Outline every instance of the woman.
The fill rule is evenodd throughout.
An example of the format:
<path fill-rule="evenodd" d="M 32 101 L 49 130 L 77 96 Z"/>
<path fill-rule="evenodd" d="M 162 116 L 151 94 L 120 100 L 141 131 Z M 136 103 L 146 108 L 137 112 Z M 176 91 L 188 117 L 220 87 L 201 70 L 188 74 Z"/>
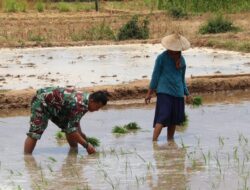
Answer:
<path fill-rule="evenodd" d="M 149 88 L 145 100 L 146 104 L 150 103 L 151 98 L 154 91 L 156 90 L 157 94 L 157 99 L 155 112 L 154 125 L 153 123 L 154 130 L 153 137 L 153 141 L 157 141 L 163 127 L 168 127 L 167 134 L 168 141 L 169 140 L 173 139 L 175 131 L 177 125 L 181 124 L 184 120 L 185 111 L 184 108 L 184 96 L 187 96 L 187 100 L 189 100 L 189 92 L 186 85 L 185 78 L 186 65 L 183 57 L 180 52 L 187 49 L 191 46 L 190 45 L 189 41 L 184 37 L 178 34 L 173 34 L 163 38 L 161 42 L 166 49 L 167 50 L 163 52 L 157 57 Z"/>

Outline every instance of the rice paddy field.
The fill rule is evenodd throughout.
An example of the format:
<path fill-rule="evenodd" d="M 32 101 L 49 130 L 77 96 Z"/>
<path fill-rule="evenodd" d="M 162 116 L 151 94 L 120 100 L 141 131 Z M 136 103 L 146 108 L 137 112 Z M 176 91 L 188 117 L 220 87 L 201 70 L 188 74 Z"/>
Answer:
<path fill-rule="evenodd" d="M 178 128 L 173 142 L 166 141 L 166 129 L 164 129 L 157 143 L 152 143 L 152 123 L 154 112 L 154 103 L 147 106 L 138 104 L 127 106 L 110 106 L 105 109 L 95 113 L 88 113 L 81 121 L 83 131 L 91 137 L 95 137 L 100 140 L 100 147 L 96 148 L 99 152 L 94 155 L 87 155 L 86 151 L 80 147 L 78 153 L 70 152 L 67 143 L 56 138 L 57 128 L 54 124 L 50 123 L 42 138 L 39 142 L 32 156 L 23 156 L 23 142 L 28 129 L 29 113 L 18 114 L 0 115 L 0 190 L 17 189 L 34 190 L 47 189 L 75 190 L 86 189 L 184 189 L 239 189 L 246 190 L 250 188 L 250 136 L 249 131 L 250 115 L 250 92 L 238 93 L 229 93 L 220 97 L 211 95 L 209 99 L 204 98 L 202 106 L 186 106 L 186 112 L 188 119 L 187 125 Z M 114 126 L 123 126 L 131 122 L 136 122 L 141 129 L 124 134 L 113 134 L 112 130 Z"/>

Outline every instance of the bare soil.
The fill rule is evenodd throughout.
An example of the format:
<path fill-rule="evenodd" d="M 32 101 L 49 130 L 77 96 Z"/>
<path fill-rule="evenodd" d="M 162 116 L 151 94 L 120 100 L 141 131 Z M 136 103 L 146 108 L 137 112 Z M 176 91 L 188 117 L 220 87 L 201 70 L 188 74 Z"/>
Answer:
<path fill-rule="evenodd" d="M 42 13 L 38 13 L 34 11 L 30 11 L 25 13 L 0 13 L 0 47 L 30 47 L 39 46 L 43 47 L 52 46 L 65 46 L 105 44 L 143 43 L 158 43 L 163 36 L 174 31 L 180 31 L 190 40 L 193 46 L 207 46 L 221 48 L 219 45 L 211 44 L 211 40 L 220 41 L 221 42 L 228 40 L 240 43 L 244 43 L 250 41 L 250 27 L 248 18 L 250 17 L 250 12 L 224 15 L 228 18 L 237 26 L 242 29 L 238 32 L 231 32 L 222 34 L 210 35 L 202 35 L 198 34 L 199 27 L 205 23 L 212 15 L 208 14 L 190 16 L 186 19 L 177 20 L 170 17 L 164 12 L 154 12 L 150 14 L 146 12 L 119 11 L 111 10 L 97 13 L 95 12 L 77 12 L 61 13 L 50 11 Z M 119 28 L 131 18 L 134 14 L 139 14 L 143 18 L 148 18 L 150 22 L 150 38 L 147 40 L 111 41 L 72 41 L 72 34 L 79 35 L 83 30 L 87 30 L 104 22 L 110 25 L 113 31 L 118 32 Z M 243 50 L 248 52 L 247 47 Z M 234 49 L 230 45 L 229 49 Z"/>
<path fill-rule="evenodd" d="M 193 77 L 188 79 L 187 82 L 191 94 L 195 94 L 212 93 L 226 91 L 236 90 L 240 90 L 244 91 L 250 89 L 250 74 L 243 74 L 241 75 L 225 75 L 205 76 Z M 107 90 L 110 94 L 110 98 L 111 103 L 117 101 L 137 99 L 141 99 L 145 97 L 148 88 L 149 80 L 138 80 L 130 83 L 112 86 L 111 85 L 105 86 L 99 86 L 88 88 L 79 89 L 79 90 L 91 92 L 99 90 Z M 4 91 L 0 92 L 0 110 L 7 109 L 27 108 L 30 107 L 30 103 L 33 96 L 35 95 L 36 91 L 35 89 L 27 89 L 23 90 L 16 90 Z"/>

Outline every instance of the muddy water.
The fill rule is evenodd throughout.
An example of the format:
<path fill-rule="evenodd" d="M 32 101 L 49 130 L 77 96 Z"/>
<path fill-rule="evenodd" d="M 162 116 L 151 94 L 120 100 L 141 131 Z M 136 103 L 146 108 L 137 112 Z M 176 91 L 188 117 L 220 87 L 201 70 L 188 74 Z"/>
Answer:
<path fill-rule="evenodd" d="M 78 155 L 70 153 L 68 145 L 55 139 L 55 133 L 59 130 L 56 126 L 50 123 L 42 138 L 38 143 L 33 155 L 24 157 L 22 153 L 25 134 L 28 128 L 29 116 L 0 118 L 0 189 L 59 189 L 63 190 L 74 189 L 179 189 L 246 189 L 250 187 L 250 149 L 249 143 L 250 135 L 249 131 L 250 121 L 250 97 L 234 104 L 226 103 L 217 103 L 207 104 L 199 108 L 187 107 L 186 111 L 189 118 L 189 123 L 187 127 L 177 128 L 175 142 L 166 142 L 166 129 L 164 129 L 157 143 L 151 143 L 153 116 L 154 112 L 153 105 L 146 107 L 137 106 L 117 109 L 114 107 L 94 113 L 88 113 L 81 122 L 82 127 L 86 134 L 100 139 L 102 145 L 98 149 L 99 153 L 93 156 L 88 156 L 83 148 L 79 149 Z M 135 120 L 143 129 L 137 132 L 118 136 L 111 134 L 112 126 L 125 124 Z"/>
<path fill-rule="evenodd" d="M 0 49 L 0 89 L 22 89 L 31 87 L 36 88 L 49 85 L 57 85 L 61 86 L 72 85 L 78 87 L 97 85 L 115 84 L 132 81 L 137 79 L 150 78 L 156 57 L 164 50 L 160 44 L 152 45 L 148 44 L 144 45 L 135 45 L 95 46 L 62 48 L 10 49 Z M 193 75 L 205 75 L 218 73 L 223 74 L 250 73 L 250 55 L 226 51 L 194 48 L 184 52 L 188 67 L 186 77 Z"/>

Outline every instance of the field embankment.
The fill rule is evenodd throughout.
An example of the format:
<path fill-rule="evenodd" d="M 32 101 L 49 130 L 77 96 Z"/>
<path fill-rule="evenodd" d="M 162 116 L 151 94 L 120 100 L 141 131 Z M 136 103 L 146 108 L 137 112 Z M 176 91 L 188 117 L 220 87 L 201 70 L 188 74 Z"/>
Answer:
<path fill-rule="evenodd" d="M 240 90 L 246 90 L 250 89 L 250 74 L 244 74 L 240 75 L 222 75 L 193 77 L 188 79 L 187 82 L 190 92 L 194 94 L 211 93 L 219 92 L 223 91 Z M 140 99 L 144 98 L 148 88 L 149 80 L 140 80 L 126 84 L 124 84 L 113 86 L 98 86 L 89 88 L 79 89 L 81 90 L 90 92 L 98 90 L 107 90 L 110 94 L 110 100 L 113 101 L 129 100 L 134 99 Z M 25 90 L 16 90 L 4 91 L 0 92 L 0 109 L 8 109 L 27 108 L 30 106 L 30 102 L 36 91 L 35 89 L 27 89 Z"/>

